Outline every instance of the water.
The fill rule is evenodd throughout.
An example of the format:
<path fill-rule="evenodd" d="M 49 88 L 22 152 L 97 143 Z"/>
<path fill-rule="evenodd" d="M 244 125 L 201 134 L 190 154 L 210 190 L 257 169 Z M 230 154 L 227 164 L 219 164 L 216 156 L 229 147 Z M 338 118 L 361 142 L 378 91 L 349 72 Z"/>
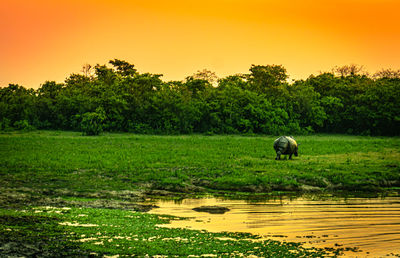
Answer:
<path fill-rule="evenodd" d="M 186 199 L 179 202 L 162 200 L 154 201 L 160 208 L 153 209 L 150 213 L 161 214 L 166 214 L 183 217 L 192 217 L 188 220 L 177 220 L 166 226 L 219 232 L 223 231 L 234 232 L 247 232 L 259 235 L 264 239 L 272 239 L 290 242 L 302 242 L 305 246 L 346 248 L 347 247 L 358 247 L 362 252 L 353 253 L 348 251 L 344 254 L 352 256 L 384 256 L 391 253 L 400 254 L 400 197 L 374 198 L 319 199 L 300 198 L 292 199 L 287 197 L 264 201 L 249 202 L 242 200 L 228 200 L 212 198 L 202 199 Z M 231 210 L 223 214 L 211 214 L 204 212 L 197 212 L 192 210 L 194 207 L 216 205 L 226 207 Z"/>

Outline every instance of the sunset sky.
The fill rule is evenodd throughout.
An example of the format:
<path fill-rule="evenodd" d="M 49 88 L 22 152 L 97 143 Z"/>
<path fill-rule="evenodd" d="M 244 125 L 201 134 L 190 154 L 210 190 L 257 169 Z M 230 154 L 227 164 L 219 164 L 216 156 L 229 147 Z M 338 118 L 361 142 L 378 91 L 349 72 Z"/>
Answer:
<path fill-rule="evenodd" d="M 330 71 L 333 66 L 353 64 L 364 65 L 367 70 L 372 73 L 382 68 L 400 69 L 400 0 L 394 0 L 244 0 L 129 0 L 0 0 L 0 87 L 15 83 L 31 88 L 38 88 L 46 79 L 61 82 L 72 73 L 79 73 L 84 64 L 105 64 L 111 59 L 118 58 L 134 64 L 138 71 L 163 74 L 163 80 L 181 80 L 197 71 L 205 68 L 215 72 L 220 77 L 240 73 L 247 73 L 252 64 L 283 64 L 291 78 L 304 79 L 321 71 Z"/>

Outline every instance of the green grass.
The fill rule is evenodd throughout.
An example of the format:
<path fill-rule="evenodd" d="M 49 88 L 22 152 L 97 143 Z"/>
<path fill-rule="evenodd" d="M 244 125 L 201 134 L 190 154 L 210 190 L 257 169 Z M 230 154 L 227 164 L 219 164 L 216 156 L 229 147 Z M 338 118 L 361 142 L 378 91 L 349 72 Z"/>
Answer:
<path fill-rule="evenodd" d="M 299 156 L 291 160 L 274 161 L 275 155 L 272 145 L 275 136 L 203 136 L 199 135 L 183 136 L 156 136 L 125 134 L 106 134 L 102 136 L 86 137 L 74 132 L 38 131 L 37 132 L 0 134 L 0 179 L 4 187 L 28 187 L 38 189 L 66 189 L 77 192 L 84 192 L 134 190 L 146 188 L 167 190 L 177 192 L 204 192 L 227 191 L 256 192 L 285 191 L 300 191 L 308 188 L 303 186 L 311 186 L 330 191 L 344 190 L 361 191 L 380 191 L 386 187 L 400 187 L 400 137 L 372 137 L 337 135 L 300 136 L 295 138 L 300 143 Z"/>

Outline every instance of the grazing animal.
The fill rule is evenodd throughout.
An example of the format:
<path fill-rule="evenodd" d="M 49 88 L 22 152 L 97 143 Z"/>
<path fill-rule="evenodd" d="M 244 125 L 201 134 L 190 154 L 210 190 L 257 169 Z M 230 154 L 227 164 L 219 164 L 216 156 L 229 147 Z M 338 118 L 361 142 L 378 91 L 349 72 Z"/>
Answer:
<path fill-rule="evenodd" d="M 292 158 L 293 153 L 297 158 L 298 154 L 298 145 L 297 143 L 292 136 L 281 136 L 274 141 L 274 145 L 273 146 L 275 150 L 277 155 L 275 159 L 276 160 L 280 160 L 280 156 L 283 155 L 289 155 L 289 159 L 293 159 Z"/>

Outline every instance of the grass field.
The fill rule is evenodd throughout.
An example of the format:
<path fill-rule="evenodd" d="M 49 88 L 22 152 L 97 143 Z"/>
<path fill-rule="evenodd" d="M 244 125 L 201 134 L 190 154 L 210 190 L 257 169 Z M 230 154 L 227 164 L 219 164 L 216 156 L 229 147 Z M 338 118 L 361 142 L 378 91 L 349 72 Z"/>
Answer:
<path fill-rule="evenodd" d="M 295 137 L 300 144 L 298 157 L 276 161 L 272 145 L 276 136 L 156 136 L 125 134 L 105 134 L 101 136 L 86 137 L 76 132 L 36 131 L 27 133 L 13 132 L 0 134 L 0 256 L 54 256 L 151 255 L 181 256 L 196 255 L 212 255 L 232 257 L 253 255 L 279 257 L 318 257 L 341 252 L 340 248 L 336 250 L 307 249 L 298 244 L 272 241 L 253 241 L 257 237 L 248 234 L 218 233 L 180 229 L 159 228 L 155 226 L 176 218 L 148 214 L 144 212 L 150 208 L 139 203 L 150 195 L 199 195 L 214 194 L 234 196 L 259 196 L 274 194 L 278 191 L 291 192 L 312 191 L 334 193 L 351 191 L 355 192 L 374 193 L 400 190 L 400 137 L 365 137 L 338 135 L 320 135 Z"/>
<path fill-rule="evenodd" d="M 88 192 L 154 189 L 185 193 L 225 191 L 256 192 L 320 190 L 331 191 L 345 190 L 374 192 L 389 188 L 400 187 L 400 138 L 333 135 L 300 136 L 295 138 L 300 144 L 298 157 L 288 160 L 276 161 L 272 144 L 276 137 L 266 136 L 203 136 L 199 135 L 183 136 L 155 136 L 124 134 L 107 134 L 95 137 L 86 137 L 74 132 L 38 131 L 39 132 L 0 134 L 0 173 L 2 186 L 54 190 L 64 189 L 76 192 Z"/>

